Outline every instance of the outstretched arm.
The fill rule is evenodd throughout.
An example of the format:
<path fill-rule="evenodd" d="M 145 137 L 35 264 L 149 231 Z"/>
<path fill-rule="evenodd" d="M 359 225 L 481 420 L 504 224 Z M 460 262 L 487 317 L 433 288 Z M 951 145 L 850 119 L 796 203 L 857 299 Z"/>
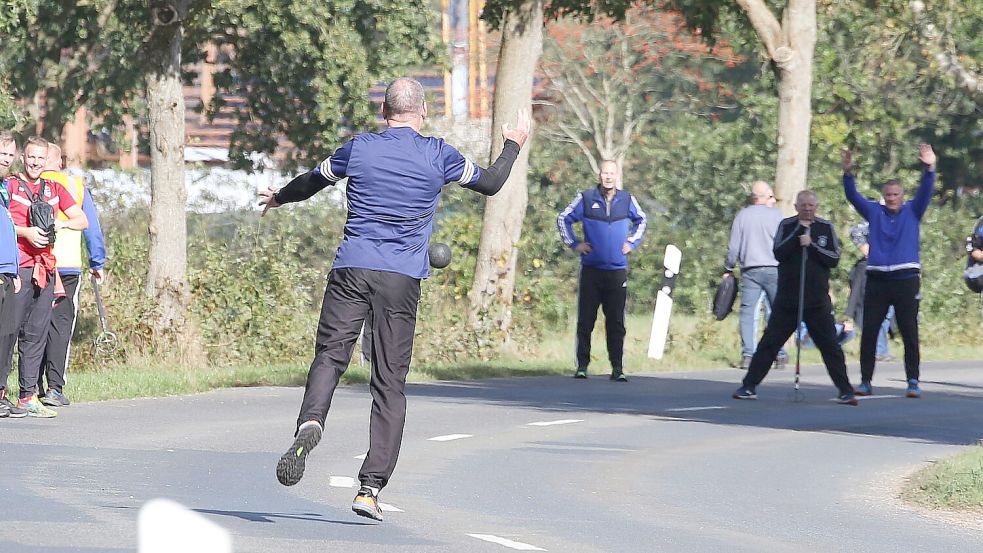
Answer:
<path fill-rule="evenodd" d="M 486 169 L 480 169 L 477 181 L 470 188 L 486 196 L 491 196 L 500 191 L 510 174 L 513 165 L 521 148 L 527 140 L 531 125 L 529 114 L 524 109 L 518 112 L 516 129 L 512 129 L 508 123 L 504 124 L 502 128 L 502 134 L 505 141 L 503 149 L 496 161 Z"/>
<path fill-rule="evenodd" d="M 259 205 L 264 207 L 262 216 L 270 209 L 275 208 L 287 203 L 302 201 L 307 199 L 326 187 L 339 181 L 345 177 L 353 141 L 349 141 L 340 147 L 330 156 L 313 169 L 294 178 L 285 186 L 278 190 L 271 187 L 259 193 L 260 200 Z"/>
<path fill-rule="evenodd" d="M 934 191 L 934 186 L 936 178 L 936 164 L 937 158 L 931 146 L 923 143 L 919 145 L 919 158 L 923 164 L 924 169 L 917 192 L 912 201 L 912 206 L 919 219 L 923 216 L 927 209 Z"/>
<path fill-rule="evenodd" d="M 857 191 L 855 177 L 853 173 L 854 165 L 853 156 L 851 150 L 844 150 L 842 155 L 843 175 L 843 183 L 845 194 L 847 199 L 862 216 L 867 220 L 871 202 L 869 202 Z"/>

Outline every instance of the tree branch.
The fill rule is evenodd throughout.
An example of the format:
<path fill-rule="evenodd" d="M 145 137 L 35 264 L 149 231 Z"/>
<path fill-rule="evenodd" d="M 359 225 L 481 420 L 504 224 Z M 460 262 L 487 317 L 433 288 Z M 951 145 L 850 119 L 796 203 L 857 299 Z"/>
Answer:
<path fill-rule="evenodd" d="M 933 24 L 925 10 L 925 4 L 919 0 L 911 0 L 908 5 L 915 17 L 919 33 L 919 41 L 938 65 L 941 72 L 953 78 L 959 88 L 969 93 L 977 103 L 983 102 L 983 77 L 975 72 L 968 69 L 960 62 L 956 53 L 947 50 L 943 43 L 944 34 Z"/>
<path fill-rule="evenodd" d="M 735 0 L 747 16 L 757 35 L 765 47 L 769 57 L 777 62 L 781 63 L 784 52 L 779 51 L 780 47 L 785 46 L 785 39 L 781 25 L 764 0 Z"/>

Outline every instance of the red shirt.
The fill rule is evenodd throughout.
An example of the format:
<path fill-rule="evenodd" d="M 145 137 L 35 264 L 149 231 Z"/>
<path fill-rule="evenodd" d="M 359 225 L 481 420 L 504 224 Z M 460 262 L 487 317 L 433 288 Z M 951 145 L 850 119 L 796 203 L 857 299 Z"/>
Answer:
<path fill-rule="evenodd" d="M 3 182 L 10 194 L 10 202 L 9 213 L 16 227 L 26 227 L 31 226 L 28 220 L 31 201 L 31 196 L 37 196 L 41 187 L 41 180 L 45 183 L 42 199 L 54 207 L 56 212 L 64 212 L 77 204 L 69 192 L 59 183 L 49 180 L 40 178 L 34 185 L 28 184 L 28 180 L 22 173 L 15 176 L 8 176 Z M 54 245 L 50 245 L 43 248 L 36 248 L 26 239 L 18 236 L 19 268 L 29 268 L 35 265 L 34 256 L 46 251 L 50 252 Z M 30 190 L 30 197 L 24 190 L 25 185 Z"/>

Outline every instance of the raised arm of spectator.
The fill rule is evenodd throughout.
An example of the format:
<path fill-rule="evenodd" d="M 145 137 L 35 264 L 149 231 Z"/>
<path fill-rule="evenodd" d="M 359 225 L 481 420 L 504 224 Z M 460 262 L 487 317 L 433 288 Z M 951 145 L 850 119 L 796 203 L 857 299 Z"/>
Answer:
<path fill-rule="evenodd" d="M 844 191 L 847 199 L 854 207 L 865 219 L 869 219 L 869 212 L 876 207 L 878 203 L 865 199 L 858 191 L 856 185 L 855 177 L 853 173 L 854 165 L 852 152 L 849 150 L 844 150 L 842 155 L 843 175 L 843 181 Z"/>
<path fill-rule="evenodd" d="M 919 158 L 923 165 L 923 171 L 918 189 L 915 196 L 912 201 L 912 207 L 919 219 L 924 215 L 930 203 L 933 194 L 936 177 L 936 164 L 937 158 L 931 146 L 923 143 L 919 145 Z"/>

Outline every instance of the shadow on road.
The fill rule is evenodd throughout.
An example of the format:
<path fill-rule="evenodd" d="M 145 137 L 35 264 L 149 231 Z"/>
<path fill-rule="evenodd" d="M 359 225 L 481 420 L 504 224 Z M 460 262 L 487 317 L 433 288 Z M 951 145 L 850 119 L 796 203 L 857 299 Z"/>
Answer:
<path fill-rule="evenodd" d="M 275 519 L 296 520 L 354 526 L 372 526 L 376 524 L 366 522 L 352 521 L 346 521 L 326 519 L 321 515 L 317 513 L 277 513 L 265 512 L 233 511 L 209 509 L 192 509 L 196 512 L 204 514 L 209 514 L 239 518 L 246 521 L 255 522 L 274 523 Z"/>
<path fill-rule="evenodd" d="M 773 372 L 758 389 L 758 401 L 737 401 L 729 396 L 739 385 L 742 372 L 714 372 L 721 380 L 670 375 L 633 376 L 628 383 L 611 382 L 603 375 L 581 380 L 565 377 L 545 377 L 428 383 L 408 386 L 407 395 L 444 400 L 449 403 L 483 403 L 530 407 L 553 413 L 589 412 L 646 416 L 653 418 L 816 432 L 833 432 L 891 437 L 935 443 L 956 444 L 976 443 L 983 435 L 983 386 L 945 382 L 923 381 L 923 399 L 904 399 L 904 380 L 883 375 L 874 398 L 864 399 L 858 407 L 843 406 L 831 401 L 835 394 L 833 384 L 804 383 L 801 388 L 806 400 L 798 404 L 786 399 L 792 390 L 791 371 Z M 804 368 L 803 373 L 815 381 L 826 372 L 821 366 Z"/>

